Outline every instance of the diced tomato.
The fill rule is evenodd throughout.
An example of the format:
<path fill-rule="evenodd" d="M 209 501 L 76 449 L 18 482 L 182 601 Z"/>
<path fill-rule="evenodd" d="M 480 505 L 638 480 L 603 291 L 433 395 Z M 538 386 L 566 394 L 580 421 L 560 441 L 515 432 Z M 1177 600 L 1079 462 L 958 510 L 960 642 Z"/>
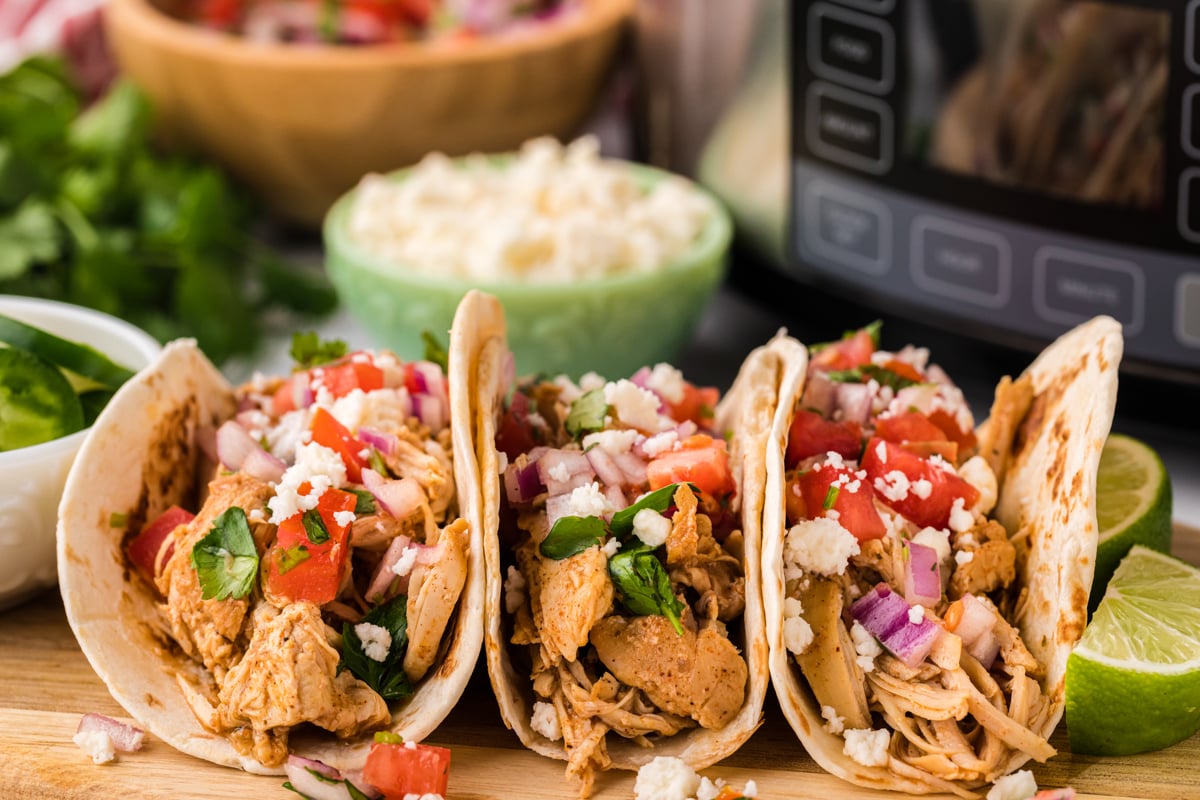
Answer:
<path fill-rule="evenodd" d="M 367 448 L 365 444 L 359 440 L 326 409 L 319 406 L 314 413 L 311 422 L 312 441 L 334 450 L 340 455 L 346 467 L 348 480 L 353 483 L 362 483 L 361 471 L 368 465 L 362 454 Z"/>
<path fill-rule="evenodd" d="M 531 410 L 531 404 L 528 396 L 520 392 L 515 392 L 509 407 L 502 416 L 496 436 L 496 447 L 506 454 L 510 463 L 520 454 L 529 452 L 537 444 L 528 420 Z"/>
<path fill-rule="evenodd" d="M 878 495 L 881 501 L 920 527 L 947 528 L 951 510 L 955 501 L 961 497 L 967 509 L 976 503 L 979 492 L 968 482 L 894 443 L 872 437 L 864 451 L 862 465 L 872 485 L 892 472 L 899 471 L 910 485 L 907 493 L 898 500 L 889 499 L 883 492 Z M 922 498 L 912 486 L 922 480 L 929 483 L 929 495 Z M 881 449 L 886 457 L 880 455 Z"/>
<path fill-rule="evenodd" d="M 316 509 L 329 535 L 328 541 L 317 543 L 311 541 L 302 521 L 303 513 L 298 513 L 286 519 L 279 525 L 275 543 L 264 556 L 266 588 L 271 594 L 295 600 L 306 600 L 320 605 L 335 599 L 343 579 L 348 553 L 347 542 L 350 526 L 339 523 L 335 516 L 338 512 L 353 511 L 359 498 L 353 493 L 331 488 L 324 491 L 318 500 Z"/>
<path fill-rule="evenodd" d="M 384 372 L 371 361 L 358 361 L 353 356 L 337 364 L 315 368 L 313 375 L 314 381 L 327 388 L 334 398 L 344 397 L 356 389 L 368 392 L 384 388 Z"/>
<path fill-rule="evenodd" d="M 152 582 L 157 575 L 156 558 L 164 540 L 180 525 L 188 523 L 194 518 L 194 514 L 176 505 L 172 505 L 142 529 L 127 545 L 126 552 L 129 559 L 142 574 Z M 174 547 L 172 542 L 163 558 L 161 564 L 169 559 Z"/>
<path fill-rule="evenodd" d="M 243 0 L 201 0 L 199 11 L 200 19 L 209 26 L 221 29 L 232 27 L 241 18 L 244 4 Z"/>
<path fill-rule="evenodd" d="M 447 793 L 451 753 L 448 748 L 419 744 L 414 745 L 374 742 L 370 747 L 363 772 L 364 780 L 381 791 L 388 800 L 401 800 L 407 795 L 437 794 L 444 797 Z"/>
<path fill-rule="evenodd" d="M 680 449 L 667 451 L 650 461 L 647 466 L 647 474 L 651 491 L 677 482 L 689 482 L 695 484 L 698 489 L 715 497 L 720 497 L 732 494 L 736 487 L 730 468 L 726 441 L 703 434 L 697 434 L 682 440 Z"/>
<path fill-rule="evenodd" d="M 876 348 L 874 339 L 869 329 L 863 328 L 838 341 L 829 343 L 812 355 L 810 363 L 811 367 L 825 371 L 848 370 L 868 364 Z"/>
<path fill-rule="evenodd" d="M 942 430 L 924 415 L 918 412 L 911 411 L 893 416 L 878 418 L 875 423 L 875 435 L 889 442 L 900 443 L 908 441 L 917 442 L 948 441 L 948 438 Z"/>
<path fill-rule="evenodd" d="M 836 422 L 827 420 L 817 413 L 806 409 L 797 409 L 789 432 L 786 455 L 786 466 L 792 467 L 807 458 L 835 451 L 847 459 L 857 460 L 862 448 L 862 428 L 857 422 L 851 421 Z"/>
<path fill-rule="evenodd" d="M 669 405 L 669 415 L 677 422 L 693 421 L 699 426 L 711 429 L 714 415 L 714 410 L 719 400 L 719 390 L 714 387 L 697 387 L 685 381 L 683 398 L 677 403 Z"/>
<path fill-rule="evenodd" d="M 856 470 L 846 465 L 838 466 L 824 463 L 814 468 L 796 473 L 787 487 L 787 499 L 790 521 L 820 517 L 827 508 L 837 512 L 837 521 L 861 542 L 886 536 L 886 527 L 874 503 L 875 494 L 868 481 L 855 475 Z M 841 485 L 831 490 L 840 481 Z"/>
<path fill-rule="evenodd" d="M 919 383 L 926 382 L 926 379 L 916 367 L 909 363 L 898 359 L 890 359 L 882 365 L 883 368 L 903 378 Z"/>
<path fill-rule="evenodd" d="M 929 421 L 942 430 L 946 437 L 957 444 L 960 451 L 965 453 L 974 449 L 977 445 L 977 438 L 973 430 L 963 430 L 955 419 L 953 415 L 944 409 L 933 410 L 929 415 Z"/>
<path fill-rule="evenodd" d="M 949 463 L 954 464 L 957 460 L 958 445 L 952 441 L 926 441 L 920 442 L 906 441 L 899 444 L 906 451 L 927 459 L 936 454 Z"/>

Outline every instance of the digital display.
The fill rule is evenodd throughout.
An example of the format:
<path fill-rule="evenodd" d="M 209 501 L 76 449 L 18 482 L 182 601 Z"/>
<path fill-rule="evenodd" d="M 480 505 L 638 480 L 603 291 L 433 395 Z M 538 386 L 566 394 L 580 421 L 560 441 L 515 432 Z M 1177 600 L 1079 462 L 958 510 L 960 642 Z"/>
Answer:
<path fill-rule="evenodd" d="M 1164 203 L 1165 113 L 1169 78 L 1170 14 L 1145 7 L 1065 0 L 929 0 L 910 5 L 908 69 L 911 77 L 902 147 L 910 158 L 920 164 L 1002 186 L 1018 187 L 1077 201 L 1147 210 L 1159 210 Z"/>

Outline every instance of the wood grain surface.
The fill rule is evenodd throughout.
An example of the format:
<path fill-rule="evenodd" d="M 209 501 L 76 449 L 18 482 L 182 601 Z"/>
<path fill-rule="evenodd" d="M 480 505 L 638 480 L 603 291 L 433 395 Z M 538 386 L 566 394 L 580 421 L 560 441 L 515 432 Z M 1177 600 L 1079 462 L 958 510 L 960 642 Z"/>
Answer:
<path fill-rule="evenodd" d="M 89 666 L 71 634 L 57 591 L 48 591 L 0 616 L 0 800 L 144 800 L 297 798 L 282 787 L 282 778 L 251 775 L 185 756 L 150 736 L 143 750 L 98 767 L 71 741 L 81 714 L 91 711 L 127 718 Z M 428 741 L 453 748 L 449 797 L 455 800 L 569 799 L 577 793 L 563 778 L 563 763 L 525 751 L 514 734 L 503 727 L 481 660 L 459 705 Z M 1200 800 L 1200 734 L 1156 753 L 1120 758 L 1098 758 L 1070 754 L 1065 728 L 1061 726 L 1052 741 L 1060 754 L 1045 765 L 1031 765 L 1041 787 L 1073 785 L 1081 798 L 1115 800 Z M 763 725 L 740 751 L 703 773 L 739 785 L 753 778 L 763 800 L 814 800 L 822 798 L 884 800 L 902 795 L 860 789 L 823 773 L 802 749 L 770 696 Z M 594 797 L 601 800 L 633 798 L 634 774 L 614 772 L 599 776 Z M 1200 531 L 1176 528 L 1174 553 L 1200 565 Z"/>

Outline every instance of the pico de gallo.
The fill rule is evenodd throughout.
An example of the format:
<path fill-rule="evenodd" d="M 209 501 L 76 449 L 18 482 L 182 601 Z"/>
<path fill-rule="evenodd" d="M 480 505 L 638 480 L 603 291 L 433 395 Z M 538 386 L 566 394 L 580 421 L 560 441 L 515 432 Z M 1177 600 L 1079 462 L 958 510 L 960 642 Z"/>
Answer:
<path fill-rule="evenodd" d="M 187 21 L 206 28 L 240 36 L 252 41 L 310 44 L 366 45 L 428 40 L 463 40 L 515 31 L 552 20 L 567 13 L 577 4 L 576 0 L 390 0 L 184 0 L 179 15 Z"/>
<path fill-rule="evenodd" d="M 738 487 L 730 463 L 730 446 L 714 424 L 718 390 L 694 386 L 670 365 L 660 364 L 613 382 L 590 373 L 576 383 L 567 378 L 518 383 L 498 425 L 497 447 L 505 457 L 501 522 L 501 567 L 504 577 L 505 635 L 528 672 L 535 699 L 528 727 L 548 742 L 561 742 L 568 759 L 567 775 L 581 781 L 585 795 L 597 769 L 608 767 L 606 740 L 611 735 L 647 744 L 697 726 L 717 730 L 733 720 L 744 704 L 748 674 L 747 664 L 729 634 L 739 629 L 746 602 Z"/>
<path fill-rule="evenodd" d="M 173 506 L 126 539 L 125 553 L 131 566 L 157 596 L 164 635 L 197 669 L 180 673 L 189 705 L 203 726 L 226 737 L 238 752 L 271 767 L 289 764 L 289 732 L 306 722 L 345 739 L 388 727 L 394 707 L 407 701 L 421 681 L 433 672 L 466 583 L 470 551 L 468 522 L 460 517 L 453 470 L 448 388 L 443 365 L 427 361 L 403 362 L 387 351 L 348 351 L 342 342 L 321 342 L 312 334 L 294 338 L 295 370 L 287 378 L 257 378 L 237 390 L 237 413 L 198 443 L 217 463 L 196 508 Z M 379 767 L 377 788 L 387 789 L 388 768 Z"/>
<path fill-rule="evenodd" d="M 1019 537 L 988 516 L 997 501 L 997 476 L 992 464 L 979 451 L 972 413 L 962 393 L 922 348 L 907 346 L 895 353 L 880 349 L 878 324 L 848 333 L 840 340 L 812 347 L 804 391 L 793 413 L 786 450 L 783 641 L 820 706 L 827 731 L 845 738 L 845 754 L 865 766 L 884 767 L 961 794 L 963 785 L 982 784 L 1001 776 L 1014 750 L 1045 760 L 1056 752 L 1037 731 L 1051 706 L 1036 680 L 1045 673 L 1011 623 Z"/>

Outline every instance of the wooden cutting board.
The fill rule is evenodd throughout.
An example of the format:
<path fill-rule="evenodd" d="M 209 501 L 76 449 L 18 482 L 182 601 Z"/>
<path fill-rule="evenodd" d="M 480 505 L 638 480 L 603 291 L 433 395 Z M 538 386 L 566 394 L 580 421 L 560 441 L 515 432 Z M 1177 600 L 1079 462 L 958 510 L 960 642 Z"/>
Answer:
<path fill-rule="evenodd" d="M 51 590 L 0 616 L 0 800 L 139 800 L 296 799 L 296 795 L 282 788 L 282 778 L 251 775 L 185 756 L 150 736 L 143 750 L 98 767 L 71 741 L 81 715 L 89 711 L 127 718 L 90 667 L 73 638 L 57 593 Z M 449 797 L 455 800 L 574 799 L 576 792 L 563 778 L 563 763 L 532 754 L 502 723 L 481 661 L 459 705 L 428 741 L 453 748 Z M 1114 800 L 1200 800 L 1200 734 L 1160 752 L 1121 758 L 1098 758 L 1071 754 L 1063 726 L 1051 740 L 1060 754 L 1045 765 L 1030 765 L 1041 787 L 1074 786 L 1081 797 Z M 815 800 L 819 798 L 882 800 L 903 795 L 860 789 L 825 774 L 803 751 L 771 696 L 765 709 L 765 723 L 741 750 L 703 774 L 739 785 L 753 778 L 763 800 Z M 594 795 L 598 800 L 633 800 L 634 774 L 615 772 L 600 775 Z M 1200 565 L 1200 532 L 1176 527 L 1175 555 Z"/>

